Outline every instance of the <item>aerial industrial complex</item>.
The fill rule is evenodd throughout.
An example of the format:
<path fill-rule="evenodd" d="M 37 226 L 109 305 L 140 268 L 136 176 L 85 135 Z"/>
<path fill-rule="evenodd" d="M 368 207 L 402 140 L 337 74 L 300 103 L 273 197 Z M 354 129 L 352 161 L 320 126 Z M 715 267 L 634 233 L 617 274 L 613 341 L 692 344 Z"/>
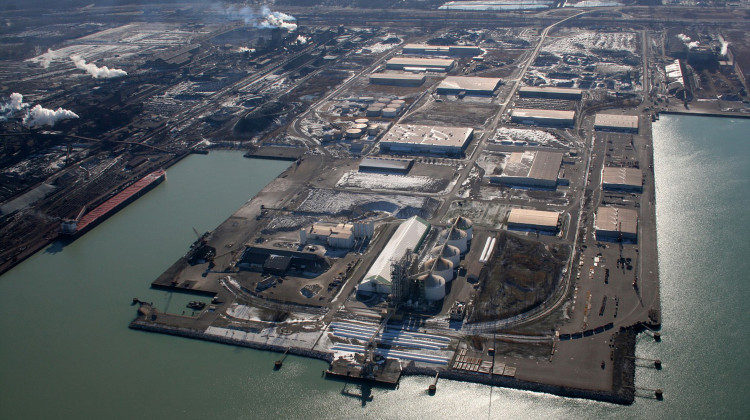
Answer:
<path fill-rule="evenodd" d="M 236 10 L 186 4 L 152 14 L 129 6 L 89 6 L 76 10 L 96 25 L 65 26 L 70 15 L 48 14 L 40 21 L 11 9 L 0 58 L 3 153 L 0 194 L 0 263 L 5 271 L 54 240 L 85 240 L 85 233 L 163 181 L 171 165 L 188 155 L 219 149 L 239 150 L 246 158 L 288 160 L 289 168 L 218 226 L 185 244 L 185 254 L 150 283 L 153 288 L 196 295 L 187 313 L 174 313 L 134 298 L 137 314 L 130 328 L 317 358 L 329 362 L 326 377 L 394 386 L 402 375 L 420 375 L 445 378 L 628 404 L 641 395 L 662 398 L 662 391 L 636 388 L 636 334 L 661 327 L 651 124 L 664 112 L 716 112 L 736 116 L 748 116 L 743 8 L 706 8 L 713 25 L 693 28 L 695 7 L 550 4 L 543 9 L 479 10 L 452 1 L 450 10 L 432 2 L 404 2 L 407 14 L 290 1 L 243 16 Z M 680 40 L 698 38 L 702 49 Z"/>

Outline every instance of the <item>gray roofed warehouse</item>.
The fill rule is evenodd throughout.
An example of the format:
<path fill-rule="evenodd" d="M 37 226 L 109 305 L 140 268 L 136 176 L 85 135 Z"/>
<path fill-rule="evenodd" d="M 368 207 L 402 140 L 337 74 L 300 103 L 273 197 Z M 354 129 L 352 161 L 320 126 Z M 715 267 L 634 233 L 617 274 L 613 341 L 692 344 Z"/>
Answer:
<path fill-rule="evenodd" d="M 634 191 L 641 192 L 643 179 L 642 172 L 640 169 L 633 168 L 605 167 L 602 172 L 602 187 L 606 190 L 615 190 Z"/>
<path fill-rule="evenodd" d="M 524 186 L 546 188 L 555 188 L 557 184 L 559 171 L 562 160 L 563 154 L 555 152 L 535 151 L 527 151 L 523 152 L 515 152 L 510 155 L 500 176 L 491 176 L 489 181 L 510 185 Z"/>
<path fill-rule="evenodd" d="M 515 123 L 534 125 L 558 126 L 569 127 L 573 126 L 575 119 L 575 111 L 538 109 L 515 108 L 511 114 L 511 121 Z"/>
<path fill-rule="evenodd" d="M 638 133 L 639 116 L 635 115 L 609 114 L 597 113 L 595 119 L 595 129 L 600 130 L 629 132 Z"/>
<path fill-rule="evenodd" d="M 637 241 L 638 214 L 636 210 L 617 207 L 602 206 L 598 208 L 595 219 L 595 224 L 596 236 L 598 240 L 606 239 L 615 240 L 628 240 Z"/>
<path fill-rule="evenodd" d="M 454 66 L 455 61 L 451 59 L 429 58 L 419 58 L 395 57 L 388 60 L 386 64 L 386 69 L 404 70 L 402 69 L 411 67 L 416 68 L 424 68 L 430 70 L 448 71 Z"/>
<path fill-rule="evenodd" d="M 422 86 L 426 79 L 424 75 L 410 74 L 380 73 L 369 75 L 369 83 L 373 84 L 412 87 Z"/>
<path fill-rule="evenodd" d="M 534 86 L 527 86 L 519 88 L 519 97 L 528 97 L 545 98 L 556 99 L 579 100 L 582 98 L 582 90 L 574 88 L 564 88 L 549 86 L 538 87 Z"/>
<path fill-rule="evenodd" d="M 465 92 L 469 94 L 482 95 L 492 95 L 497 87 L 501 83 L 501 79 L 497 78 L 478 77 L 452 76 L 448 76 L 437 86 L 437 93 L 443 95 L 450 95 Z"/>

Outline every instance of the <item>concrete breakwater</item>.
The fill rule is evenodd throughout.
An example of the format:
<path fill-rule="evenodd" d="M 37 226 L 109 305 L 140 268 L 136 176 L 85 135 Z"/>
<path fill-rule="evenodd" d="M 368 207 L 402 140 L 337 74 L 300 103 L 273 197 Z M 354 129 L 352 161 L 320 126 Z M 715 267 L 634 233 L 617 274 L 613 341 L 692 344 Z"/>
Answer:
<path fill-rule="evenodd" d="M 152 332 L 197 339 L 267 351 L 271 351 L 283 353 L 288 350 L 289 354 L 323 360 L 329 363 L 333 361 L 333 354 L 330 353 L 290 346 L 289 347 L 283 346 L 257 343 L 233 339 L 228 337 L 211 335 L 198 331 L 186 328 L 168 326 L 160 324 L 155 324 L 138 320 L 134 320 L 129 326 L 130 329 Z"/>
<path fill-rule="evenodd" d="M 617 404 L 628 405 L 634 403 L 635 340 L 636 332 L 632 327 L 620 331 L 615 337 L 613 388 L 612 392 L 589 390 L 525 381 L 510 377 L 464 372 L 439 367 L 435 368 L 415 366 L 414 362 L 409 363 L 402 369 L 402 375 L 411 375 L 434 376 L 439 372 L 440 378 L 545 393 L 566 397 L 589 399 Z M 262 350 L 283 353 L 288 350 L 288 354 L 322 360 L 331 363 L 335 357 L 332 353 L 290 346 L 273 345 L 244 341 L 222 336 L 211 335 L 195 330 L 152 323 L 137 319 L 130 324 L 130 329 L 173 335 Z"/>

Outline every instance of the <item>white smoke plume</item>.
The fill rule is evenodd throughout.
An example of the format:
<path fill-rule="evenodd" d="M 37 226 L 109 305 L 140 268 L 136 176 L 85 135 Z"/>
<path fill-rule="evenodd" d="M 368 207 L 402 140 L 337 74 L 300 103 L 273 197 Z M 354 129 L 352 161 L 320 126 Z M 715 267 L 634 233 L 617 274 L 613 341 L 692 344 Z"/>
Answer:
<path fill-rule="evenodd" d="M 307 43 L 308 42 L 308 38 L 304 36 L 300 35 L 299 35 L 296 40 L 296 43 L 300 45 L 303 45 Z"/>
<path fill-rule="evenodd" d="M 699 47 L 700 45 L 699 41 L 693 41 L 685 44 L 690 50 L 695 49 Z"/>
<path fill-rule="evenodd" d="M 85 60 L 78 56 L 75 55 L 70 57 L 70 58 L 78 69 L 83 70 L 95 78 L 114 78 L 126 76 L 127 72 L 123 70 L 119 69 L 111 69 L 106 66 L 99 67 L 92 63 L 86 63 Z"/>
<path fill-rule="evenodd" d="M 4 121 L 14 116 L 13 115 L 17 112 L 29 106 L 23 102 L 23 94 L 13 92 L 10 96 L 8 101 L 0 104 L 0 121 Z"/>
<path fill-rule="evenodd" d="M 76 119 L 80 117 L 72 111 L 61 108 L 54 110 L 45 108 L 38 104 L 32 108 L 23 119 L 23 124 L 27 127 L 31 128 L 45 126 L 54 126 L 58 121 L 68 119 Z"/>
<path fill-rule="evenodd" d="M 691 40 L 691 37 L 688 36 L 684 34 L 681 33 L 677 35 L 677 39 L 678 37 L 683 43 L 687 45 Z"/>
<path fill-rule="evenodd" d="M 54 61 L 61 57 L 58 53 L 50 48 L 43 54 L 31 60 L 31 61 L 35 61 L 41 65 L 45 69 L 49 68 L 50 64 Z"/>
<path fill-rule="evenodd" d="M 294 22 L 297 20 L 293 16 L 279 12 L 272 12 L 267 6 L 263 6 L 258 12 L 249 6 L 244 6 L 240 7 L 234 6 L 230 6 L 223 9 L 223 13 L 233 20 L 243 20 L 245 24 L 260 28 L 273 28 L 277 27 L 293 31 L 297 30 L 297 26 Z"/>
<path fill-rule="evenodd" d="M 720 54 L 722 57 L 726 57 L 728 52 L 728 50 L 729 42 L 728 42 L 722 38 L 724 37 L 719 37 L 719 40 L 721 45 Z"/>

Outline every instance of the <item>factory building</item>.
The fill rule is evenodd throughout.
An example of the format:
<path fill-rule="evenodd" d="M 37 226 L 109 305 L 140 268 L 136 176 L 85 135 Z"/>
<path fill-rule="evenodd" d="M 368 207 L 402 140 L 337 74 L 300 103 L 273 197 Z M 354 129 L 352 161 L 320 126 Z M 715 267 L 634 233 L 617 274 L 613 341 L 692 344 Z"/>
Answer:
<path fill-rule="evenodd" d="M 534 151 L 527 151 L 523 152 L 515 152 L 510 155 L 500 176 L 490 176 L 490 181 L 510 185 L 527 187 L 546 188 L 556 188 L 558 181 L 558 175 L 562 160 L 563 154 L 556 152 Z"/>
<path fill-rule="evenodd" d="M 402 49 L 403 54 L 426 55 L 440 55 L 463 56 L 473 56 L 481 54 L 482 51 L 480 47 L 473 45 L 436 46 L 424 44 L 406 44 Z"/>
<path fill-rule="evenodd" d="M 613 240 L 618 241 L 622 240 L 633 241 L 637 241 L 638 216 L 636 210 L 617 207 L 606 206 L 602 206 L 597 209 L 594 223 L 597 240 Z"/>
<path fill-rule="evenodd" d="M 642 192 L 643 177 L 641 169 L 631 168 L 609 167 L 604 167 L 602 173 L 602 189 L 608 190 Z"/>
<path fill-rule="evenodd" d="M 380 141 L 380 148 L 382 152 L 399 153 L 413 153 L 443 155 L 461 155 L 473 136 L 473 129 L 464 127 L 440 127 L 397 124 L 388 131 Z"/>
<path fill-rule="evenodd" d="M 400 159 L 384 158 L 366 157 L 361 160 L 359 166 L 359 172 L 369 172 L 388 173 L 407 174 L 413 165 L 414 159 Z"/>
<path fill-rule="evenodd" d="M 308 229 L 304 229 L 300 230 L 300 243 L 305 244 L 311 241 L 316 241 L 323 242 L 334 248 L 351 249 L 355 244 L 357 239 L 362 239 L 372 237 L 374 230 L 374 224 L 371 222 L 365 223 L 361 222 L 357 222 L 353 224 L 335 223 L 328 223 L 323 222 L 314 224 Z"/>
<path fill-rule="evenodd" d="M 560 213 L 552 211 L 543 211 L 527 209 L 521 209 L 515 208 L 510 211 L 507 224 L 509 229 L 531 229 L 545 231 L 556 232 L 558 228 Z"/>
<path fill-rule="evenodd" d="M 501 82 L 500 78 L 478 77 L 454 76 L 448 76 L 437 86 L 437 93 L 440 95 L 457 95 L 463 93 L 473 95 L 492 95 Z"/>
<path fill-rule="evenodd" d="M 635 115 L 609 114 L 597 113 L 595 119 L 594 126 L 596 130 L 607 131 L 613 131 L 633 133 L 638 133 L 639 116 Z"/>
<path fill-rule="evenodd" d="M 582 90 L 573 88 L 550 87 L 546 86 L 542 87 L 530 86 L 526 86 L 519 89 L 519 96 L 522 98 L 540 98 L 555 99 L 576 100 L 580 100 L 582 97 Z"/>
<path fill-rule="evenodd" d="M 392 280 L 391 275 L 391 262 L 399 259 L 410 250 L 415 253 L 419 248 L 430 228 L 430 224 L 423 219 L 417 216 L 413 216 L 401 224 L 395 232 L 370 268 L 364 277 L 358 288 L 358 293 L 362 293 L 366 294 L 377 293 L 387 294 L 391 293 Z"/>
<path fill-rule="evenodd" d="M 575 111 L 569 110 L 557 110 L 537 109 L 517 108 L 512 111 L 511 118 L 511 122 L 530 125 L 554 126 L 559 127 L 573 127 L 575 119 Z"/>
<path fill-rule="evenodd" d="M 386 64 L 386 69 L 393 70 L 409 70 L 422 69 L 426 71 L 430 71 L 447 72 L 451 70 L 455 64 L 455 60 L 450 59 L 430 58 L 417 58 L 395 57 L 388 60 Z"/>
<path fill-rule="evenodd" d="M 426 78 L 424 75 L 414 74 L 406 74 L 384 73 L 378 73 L 369 75 L 369 84 L 385 85 L 407 87 L 416 87 L 420 86 L 425 82 Z"/>

